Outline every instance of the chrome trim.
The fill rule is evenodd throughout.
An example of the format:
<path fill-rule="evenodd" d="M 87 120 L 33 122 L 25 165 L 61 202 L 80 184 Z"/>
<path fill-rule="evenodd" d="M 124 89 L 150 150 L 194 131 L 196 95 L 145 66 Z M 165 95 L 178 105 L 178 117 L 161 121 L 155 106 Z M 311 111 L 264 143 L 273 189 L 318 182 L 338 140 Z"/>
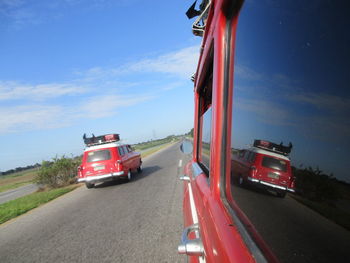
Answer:
<path fill-rule="evenodd" d="M 84 178 L 80 178 L 79 177 L 78 182 L 88 182 L 98 180 L 110 178 L 120 176 L 124 174 L 124 171 L 120 171 L 122 172 L 117 172 L 109 174 L 100 175 L 96 176 L 89 176 Z"/>
<path fill-rule="evenodd" d="M 184 176 L 180 176 L 179 179 L 183 181 L 190 181 L 190 177 L 186 175 L 182 175 Z"/>
<path fill-rule="evenodd" d="M 184 254 L 192 256 L 204 256 L 204 248 L 202 242 L 200 238 L 192 239 L 188 239 L 188 235 L 192 232 L 198 232 L 199 228 L 198 224 L 194 224 L 184 229 L 182 236 L 180 245 L 178 247 L 178 253 L 180 254 Z"/>
<path fill-rule="evenodd" d="M 194 162 L 192 164 L 192 170 L 194 177 L 196 177 L 203 173 L 203 171 L 199 165 L 198 163 Z"/>
<path fill-rule="evenodd" d="M 290 189 L 285 187 L 284 187 L 273 184 L 263 181 L 249 177 L 247 177 L 248 180 L 252 182 L 257 183 L 263 184 L 271 187 L 283 190 L 285 190 Z"/>
<path fill-rule="evenodd" d="M 289 191 L 295 193 L 295 189 L 289 188 L 286 189 Z"/>

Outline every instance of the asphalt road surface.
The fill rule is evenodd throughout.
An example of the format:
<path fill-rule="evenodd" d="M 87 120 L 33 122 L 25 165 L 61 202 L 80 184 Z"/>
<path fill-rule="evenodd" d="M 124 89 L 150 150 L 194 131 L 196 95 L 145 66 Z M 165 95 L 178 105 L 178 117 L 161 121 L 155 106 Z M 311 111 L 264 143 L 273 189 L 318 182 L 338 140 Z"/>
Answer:
<path fill-rule="evenodd" d="M 131 183 L 105 183 L 89 190 L 84 186 L 22 216 L 0 226 L 0 262 L 144 262 L 185 262 L 187 257 L 177 254 L 177 249 L 183 228 L 182 205 L 182 182 L 177 178 L 181 169 L 178 162 L 185 157 L 179 150 L 179 142 L 144 159 L 142 175 L 135 173 Z"/>
<path fill-rule="evenodd" d="M 350 232 L 332 222 L 310 209 L 296 201 L 288 195 L 284 198 L 279 198 L 265 191 L 254 189 L 247 189 L 232 185 L 232 193 L 234 198 L 270 247 L 282 263 L 301 263 L 312 262 L 316 263 L 343 262 L 350 262 Z"/>
<path fill-rule="evenodd" d="M 0 193 L 0 204 L 4 203 L 8 201 L 13 200 L 18 198 L 29 194 L 35 192 L 38 188 L 39 187 L 35 184 L 29 184 L 27 185 L 3 192 Z"/>

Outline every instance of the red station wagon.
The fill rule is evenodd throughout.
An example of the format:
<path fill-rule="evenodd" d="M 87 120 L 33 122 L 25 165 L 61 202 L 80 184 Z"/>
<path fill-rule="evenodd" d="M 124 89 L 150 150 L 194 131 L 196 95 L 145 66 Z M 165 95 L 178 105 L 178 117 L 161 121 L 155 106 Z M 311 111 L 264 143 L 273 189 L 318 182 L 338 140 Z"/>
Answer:
<path fill-rule="evenodd" d="M 261 140 L 254 140 L 254 146 L 248 149 L 233 152 L 231 156 L 231 173 L 238 184 L 242 186 L 248 183 L 268 189 L 274 190 L 279 197 L 285 197 L 287 191 L 295 192 L 294 187 L 294 178 L 291 171 L 290 159 L 289 159 L 288 155 L 292 147 L 292 144 L 288 147 Z"/>
<path fill-rule="evenodd" d="M 119 134 L 109 134 L 100 136 L 88 138 L 84 135 L 84 139 L 86 146 L 81 164 L 78 168 L 78 182 L 85 182 L 87 188 L 92 188 L 97 183 L 115 180 L 121 178 L 131 181 L 132 172 L 136 170 L 140 173 L 142 170 L 142 162 L 140 153 L 134 152 L 130 145 L 123 144 L 119 142 Z"/>

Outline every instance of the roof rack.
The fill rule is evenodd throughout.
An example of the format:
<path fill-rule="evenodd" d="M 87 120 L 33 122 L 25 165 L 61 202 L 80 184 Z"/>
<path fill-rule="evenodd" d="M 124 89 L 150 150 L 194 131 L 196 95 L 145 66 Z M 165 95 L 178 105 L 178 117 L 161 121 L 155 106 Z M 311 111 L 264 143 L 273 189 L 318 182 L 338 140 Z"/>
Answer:
<path fill-rule="evenodd" d="M 283 145 L 283 141 L 279 144 L 274 143 L 264 140 L 254 140 L 254 142 L 253 146 L 259 148 L 269 151 L 285 155 L 286 157 L 291 151 L 293 146 L 291 142 L 290 142 L 288 146 Z"/>
<path fill-rule="evenodd" d="M 84 142 L 86 145 L 87 146 L 91 146 L 104 144 L 114 142 L 116 142 L 120 140 L 119 134 L 108 134 L 104 135 L 96 136 L 93 134 L 92 133 L 92 137 L 86 137 L 86 134 L 84 134 L 83 137 Z"/>

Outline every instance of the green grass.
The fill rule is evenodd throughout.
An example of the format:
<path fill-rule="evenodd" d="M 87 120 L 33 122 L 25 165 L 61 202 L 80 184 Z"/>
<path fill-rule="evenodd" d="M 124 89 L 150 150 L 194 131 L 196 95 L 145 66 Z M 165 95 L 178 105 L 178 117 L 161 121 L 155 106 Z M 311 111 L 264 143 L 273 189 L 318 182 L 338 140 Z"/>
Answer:
<path fill-rule="evenodd" d="M 162 149 L 171 144 L 172 143 L 166 143 L 164 144 L 163 144 L 157 147 L 155 147 L 149 150 L 147 150 L 141 153 L 141 157 L 143 158 L 152 154 Z"/>
<path fill-rule="evenodd" d="M 32 181 L 29 181 L 25 182 L 20 182 L 4 185 L 0 186 L 0 193 L 6 191 L 20 187 L 28 184 L 32 183 Z"/>
<path fill-rule="evenodd" d="M 4 176 L 0 176 L 0 192 L 3 192 L 12 189 L 14 189 L 27 184 L 32 183 L 34 179 L 37 174 L 38 169 L 34 168 L 26 171 L 23 171 L 16 173 Z"/>
<path fill-rule="evenodd" d="M 151 141 L 143 143 L 141 143 L 133 145 L 133 147 L 137 150 L 144 150 L 148 148 L 154 147 L 156 146 L 165 144 L 171 142 L 175 140 L 176 141 L 179 139 L 175 137 L 170 137 L 172 138 L 167 138 Z"/>
<path fill-rule="evenodd" d="M 73 190 L 79 186 L 75 185 L 72 185 L 63 188 L 53 189 L 46 191 L 40 192 L 36 192 L 20 198 L 6 202 L 7 203 L 0 204 L 0 224 L 1 224 L 9 220 L 27 212 L 60 196 Z"/>
<path fill-rule="evenodd" d="M 342 210 L 337 208 L 336 206 L 332 206 L 326 203 L 322 202 L 316 202 L 294 195 L 290 194 L 290 196 L 304 205 L 312 209 L 330 220 L 337 224 L 342 226 L 348 230 L 350 230 L 350 214 Z"/>

